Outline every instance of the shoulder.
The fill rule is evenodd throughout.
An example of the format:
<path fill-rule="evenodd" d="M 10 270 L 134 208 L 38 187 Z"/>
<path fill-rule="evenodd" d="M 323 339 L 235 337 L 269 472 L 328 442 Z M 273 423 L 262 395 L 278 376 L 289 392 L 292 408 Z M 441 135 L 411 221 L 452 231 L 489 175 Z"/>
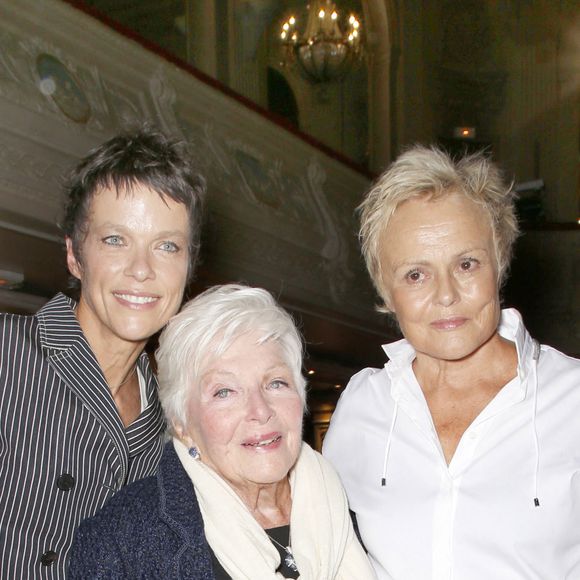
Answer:
<path fill-rule="evenodd" d="M 0 316 L 0 371 L 4 372 L 21 367 L 27 367 L 30 363 L 31 358 L 38 359 L 41 355 L 41 346 L 42 342 L 40 326 L 36 315 L 22 315 L 2 313 Z M 29 354 L 35 350 L 36 354 Z"/>
<path fill-rule="evenodd" d="M 542 345 L 538 366 L 538 377 L 541 387 L 547 388 L 551 386 L 568 387 L 573 388 L 580 396 L 580 360 L 567 355 L 550 346 Z"/>
<path fill-rule="evenodd" d="M 7 335 L 9 335 L 14 332 L 18 332 L 33 327 L 38 326 L 38 320 L 36 315 L 23 315 L 7 313 L 0 313 L 0 340 L 6 340 Z"/>
<path fill-rule="evenodd" d="M 5 313 L 0 313 L 0 340 L 4 342 L 9 339 L 13 339 L 24 342 L 32 336 L 39 334 L 43 335 L 47 333 L 43 329 L 48 323 L 52 323 L 61 328 L 64 323 L 77 324 L 74 314 L 74 308 L 75 302 L 63 294 L 59 293 L 50 300 L 35 313 L 28 315 Z"/>
<path fill-rule="evenodd" d="M 332 417 L 339 416 L 344 412 L 349 413 L 355 413 L 360 409 L 371 410 L 370 406 L 374 405 L 384 398 L 389 392 L 390 378 L 385 368 L 380 369 L 368 367 L 362 370 L 353 376 L 339 399 L 335 413 Z"/>
<path fill-rule="evenodd" d="M 541 345 L 541 352 L 539 361 L 541 365 L 549 366 L 564 371 L 580 371 L 580 359 L 568 355 L 548 345 Z"/>
<path fill-rule="evenodd" d="M 393 403 L 391 396 L 390 381 L 389 375 L 385 369 L 366 368 L 353 376 L 345 390 L 340 397 L 332 416 L 329 428 L 324 439 L 323 453 L 332 463 L 336 467 L 343 462 L 343 454 L 353 455 L 353 453 L 361 457 L 365 454 L 365 439 L 370 425 L 379 417 L 388 417 Z"/>
<path fill-rule="evenodd" d="M 389 378 L 385 368 L 377 368 L 367 367 L 352 376 L 345 391 L 349 393 L 349 395 L 359 394 L 370 388 L 371 389 L 376 386 L 389 381 Z"/>

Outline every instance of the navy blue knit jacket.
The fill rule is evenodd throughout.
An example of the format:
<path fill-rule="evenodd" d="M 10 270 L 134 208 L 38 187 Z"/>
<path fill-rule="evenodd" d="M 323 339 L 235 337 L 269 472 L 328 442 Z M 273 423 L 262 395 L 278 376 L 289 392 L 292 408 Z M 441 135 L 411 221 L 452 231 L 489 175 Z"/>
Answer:
<path fill-rule="evenodd" d="M 179 461 L 172 443 L 168 443 L 165 447 L 156 475 L 138 481 L 122 489 L 94 516 L 84 521 L 77 531 L 71 552 L 67 579 L 71 580 L 106 579 L 163 580 L 183 579 L 214 580 L 209 547 L 205 538 L 203 521 L 192 483 Z"/>

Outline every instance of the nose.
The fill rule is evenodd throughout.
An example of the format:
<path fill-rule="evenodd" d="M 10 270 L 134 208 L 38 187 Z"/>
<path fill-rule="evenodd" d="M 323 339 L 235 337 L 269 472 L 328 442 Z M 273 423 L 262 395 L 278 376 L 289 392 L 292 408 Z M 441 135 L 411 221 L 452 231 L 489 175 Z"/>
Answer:
<path fill-rule="evenodd" d="M 438 278 L 436 290 L 436 297 L 437 303 L 447 307 L 452 305 L 459 300 L 459 293 L 457 285 L 457 281 L 453 275 L 447 272 L 440 275 Z"/>
<path fill-rule="evenodd" d="M 152 257 L 147 248 L 140 248 L 136 247 L 131 254 L 125 269 L 125 274 L 132 277 L 141 282 L 155 277 L 155 271 L 152 265 Z"/>
<path fill-rule="evenodd" d="M 254 392 L 250 393 L 248 403 L 248 419 L 263 424 L 267 423 L 271 418 L 275 416 L 275 412 L 270 403 L 265 393 L 261 389 L 258 389 Z"/>

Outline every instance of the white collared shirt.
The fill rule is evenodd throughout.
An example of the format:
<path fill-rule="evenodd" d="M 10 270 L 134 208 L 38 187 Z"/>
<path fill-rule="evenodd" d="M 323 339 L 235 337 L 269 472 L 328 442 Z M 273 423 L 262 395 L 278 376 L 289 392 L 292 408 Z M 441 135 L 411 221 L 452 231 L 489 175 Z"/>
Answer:
<path fill-rule="evenodd" d="M 324 453 L 341 475 L 365 545 L 380 579 L 409 580 L 549 580 L 580 579 L 580 361 L 543 345 L 537 364 L 534 359 L 534 344 L 515 309 L 503 310 L 499 333 L 516 344 L 519 360 L 517 377 L 507 383 L 466 430 L 449 465 L 445 460 L 424 395 L 410 367 L 416 353 L 405 339 L 384 347 L 390 359 L 383 369 L 366 369 L 354 376 L 340 399 L 325 440 Z"/>

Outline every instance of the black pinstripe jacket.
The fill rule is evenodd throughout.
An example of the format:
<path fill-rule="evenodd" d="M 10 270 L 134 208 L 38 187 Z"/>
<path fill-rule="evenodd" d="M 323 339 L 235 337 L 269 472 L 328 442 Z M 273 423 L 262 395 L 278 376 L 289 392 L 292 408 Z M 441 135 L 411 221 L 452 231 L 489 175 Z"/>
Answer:
<path fill-rule="evenodd" d="M 124 427 L 102 372 L 73 314 L 74 302 L 60 293 L 33 316 L 0 315 L 0 578 L 20 580 L 27 578 L 65 578 L 66 559 L 76 529 L 80 521 L 96 513 L 113 494 L 126 484 L 154 473 L 162 452 L 164 422 L 157 394 L 157 382 L 150 368 L 146 354 L 141 355 L 138 366 L 147 383 L 148 406 L 129 428 Z"/>

